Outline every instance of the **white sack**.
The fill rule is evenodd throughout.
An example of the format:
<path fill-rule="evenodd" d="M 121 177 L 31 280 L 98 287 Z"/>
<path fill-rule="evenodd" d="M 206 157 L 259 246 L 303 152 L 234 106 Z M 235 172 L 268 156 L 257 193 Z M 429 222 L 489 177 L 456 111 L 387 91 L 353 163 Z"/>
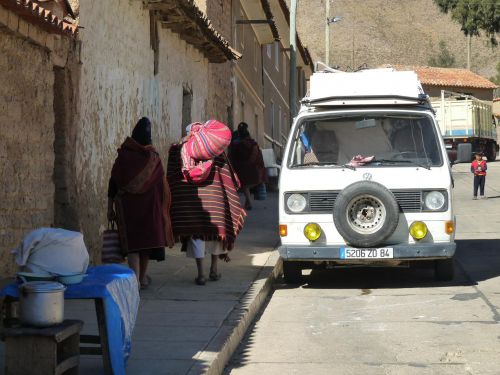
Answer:
<path fill-rule="evenodd" d="M 16 263 L 20 266 L 24 266 L 25 271 L 43 274 L 53 274 L 66 275 L 86 272 L 89 262 L 89 255 L 87 250 L 81 233 L 57 228 L 41 228 L 31 232 L 26 235 L 20 245 L 11 252 L 15 254 Z"/>

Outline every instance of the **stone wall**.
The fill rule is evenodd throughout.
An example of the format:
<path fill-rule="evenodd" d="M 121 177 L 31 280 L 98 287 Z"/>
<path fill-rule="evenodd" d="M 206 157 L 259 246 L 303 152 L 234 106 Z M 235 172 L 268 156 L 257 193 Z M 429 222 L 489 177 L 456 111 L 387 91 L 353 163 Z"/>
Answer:
<path fill-rule="evenodd" d="M 54 71 L 49 52 L 23 38 L 0 29 L 0 125 L 1 129 L 0 150 L 0 277 L 13 273 L 14 267 L 9 250 L 18 245 L 24 234 L 34 228 L 53 225 L 54 186 L 52 180 L 54 161 L 53 145 L 54 141 L 54 122 L 53 101 Z"/>
<path fill-rule="evenodd" d="M 150 30 L 150 16 L 139 1 L 123 0 L 90 0 L 80 3 L 80 24 L 85 27 L 80 33 L 82 49 L 81 54 L 82 67 L 78 94 L 78 106 L 75 120 L 77 129 L 75 144 L 75 178 L 80 226 L 95 263 L 99 261 L 101 241 L 100 234 L 105 227 L 106 215 L 107 184 L 117 148 L 130 135 L 134 125 L 141 116 L 148 116 L 153 122 L 153 142 L 165 161 L 170 143 L 179 139 L 181 135 L 183 92 L 184 88 L 192 91 L 191 117 L 195 120 L 205 118 L 206 112 L 208 62 L 197 50 L 179 39 L 177 35 L 159 27 L 158 74 L 154 75 L 154 52 L 151 47 Z"/>

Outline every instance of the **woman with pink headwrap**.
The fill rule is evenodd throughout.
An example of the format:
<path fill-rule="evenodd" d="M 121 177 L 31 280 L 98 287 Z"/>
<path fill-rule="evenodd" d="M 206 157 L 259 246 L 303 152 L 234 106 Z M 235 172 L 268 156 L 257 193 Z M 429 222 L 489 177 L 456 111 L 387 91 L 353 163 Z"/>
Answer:
<path fill-rule="evenodd" d="M 195 123 L 190 126 L 187 136 L 182 139 L 180 143 L 170 146 L 167 175 L 172 194 L 171 218 L 175 240 L 182 243 L 188 257 L 195 258 L 199 275 L 195 279 L 195 283 L 199 285 L 205 285 L 205 276 L 203 266 L 203 260 L 206 252 L 211 254 L 210 280 L 215 281 L 219 280 L 221 276 L 217 268 L 217 260 L 220 258 L 228 260 L 227 253 L 233 248 L 236 237 L 242 228 L 245 217 L 245 213 L 240 204 L 237 192 L 239 182 L 225 155 L 224 150 L 229 144 L 231 139 L 231 132 L 227 126 L 216 120 L 209 120 L 205 124 Z"/>

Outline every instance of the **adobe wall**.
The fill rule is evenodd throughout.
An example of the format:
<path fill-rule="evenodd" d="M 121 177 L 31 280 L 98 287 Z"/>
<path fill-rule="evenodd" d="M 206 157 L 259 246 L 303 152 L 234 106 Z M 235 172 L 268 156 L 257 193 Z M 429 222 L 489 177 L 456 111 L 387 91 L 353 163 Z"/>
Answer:
<path fill-rule="evenodd" d="M 54 161 L 53 145 L 54 141 L 54 129 L 53 98 L 54 72 L 49 52 L 21 37 L 0 29 L 0 126 L 1 130 L 0 149 L 0 276 L 4 277 L 14 272 L 14 264 L 10 250 L 18 245 L 24 234 L 34 228 L 51 225 L 53 221 L 54 186 L 52 180 Z"/>
<path fill-rule="evenodd" d="M 193 89 L 192 119 L 205 118 L 208 62 L 198 51 L 179 39 L 177 35 L 159 27 L 159 73 L 154 75 L 154 52 L 151 47 L 150 32 L 150 14 L 139 1 L 119 0 L 101 1 L 86 1 L 80 3 L 80 24 L 86 28 L 80 30 L 82 68 L 78 93 L 79 101 L 76 117 L 75 162 L 76 188 L 80 226 L 93 259 L 97 263 L 100 258 L 101 234 L 106 224 L 106 207 L 108 178 L 119 146 L 131 132 L 138 119 L 147 115 L 153 122 L 153 142 L 161 154 L 166 165 L 166 157 L 170 143 L 179 139 L 181 135 L 183 85 Z"/>

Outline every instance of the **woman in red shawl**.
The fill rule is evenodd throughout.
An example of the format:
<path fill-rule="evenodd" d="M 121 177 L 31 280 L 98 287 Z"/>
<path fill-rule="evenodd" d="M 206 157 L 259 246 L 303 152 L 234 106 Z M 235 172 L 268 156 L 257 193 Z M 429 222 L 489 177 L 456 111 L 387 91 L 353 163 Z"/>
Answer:
<path fill-rule="evenodd" d="M 118 155 L 113 166 L 108 191 L 108 220 L 116 220 L 120 237 L 120 242 L 122 250 L 128 259 L 129 266 L 133 269 L 142 288 L 148 287 L 152 279 L 146 274 L 149 259 L 160 261 L 165 259 L 165 246 L 172 247 L 174 243 L 169 213 L 171 201 L 171 195 L 162 163 L 159 155 L 152 145 L 151 134 L 151 122 L 144 116 L 137 123 L 132 133 L 132 137 L 128 137 L 118 150 Z"/>
<path fill-rule="evenodd" d="M 229 149 L 229 154 L 231 162 L 236 171 L 242 187 L 245 197 L 245 209 L 250 210 L 252 209 L 250 190 L 253 187 L 267 181 L 267 177 L 264 163 L 262 153 L 256 141 L 250 137 L 247 123 L 241 122 L 238 126 L 238 128 Z"/>

